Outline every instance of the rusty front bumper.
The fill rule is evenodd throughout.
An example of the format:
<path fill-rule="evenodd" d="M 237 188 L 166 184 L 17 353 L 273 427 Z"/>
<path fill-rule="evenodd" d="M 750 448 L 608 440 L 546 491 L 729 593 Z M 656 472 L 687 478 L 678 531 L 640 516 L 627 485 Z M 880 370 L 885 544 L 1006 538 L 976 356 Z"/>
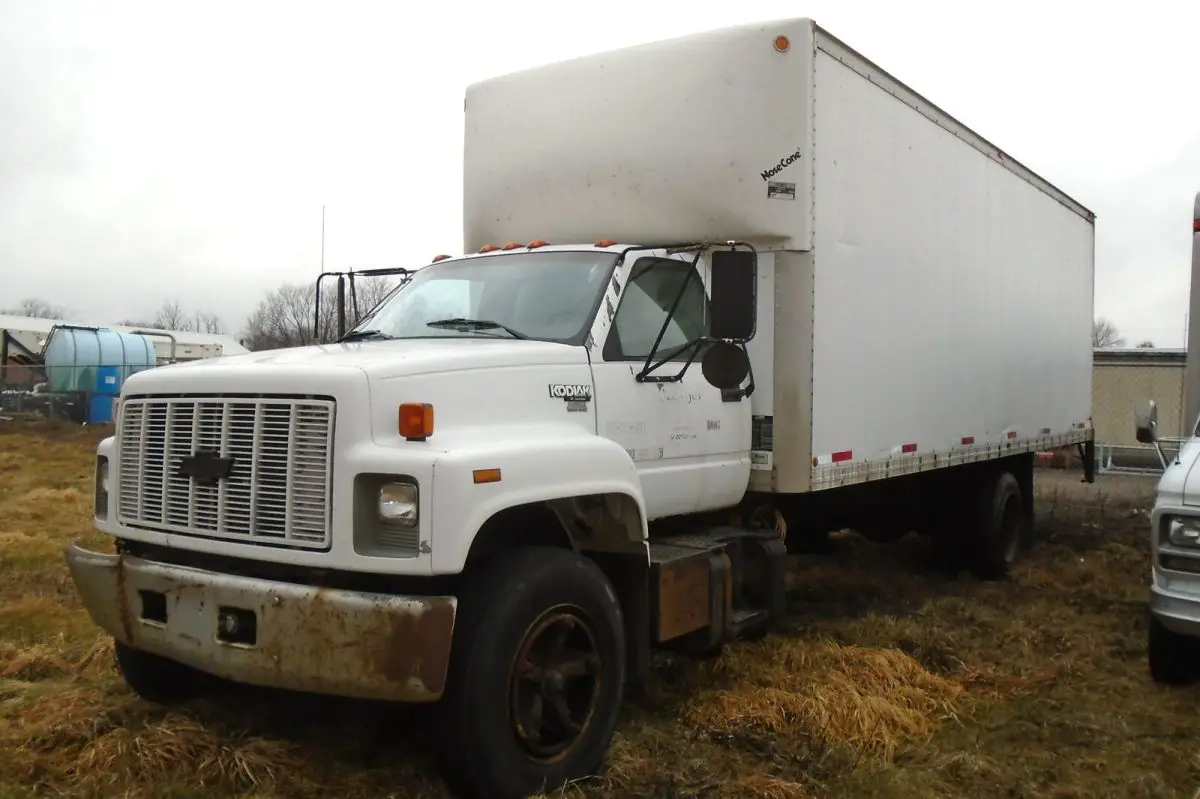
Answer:
<path fill-rule="evenodd" d="M 72 542 L 65 552 L 70 571 L 92 620 L 120 642 L 236 682 L 349 697 L 414 702 L 434 701 L 443 694 L 457 604 L 454 596 L 403 596 L 318 588 L 298 584 L 255 579 L 154 562 L 131 556 L 91 552 Z"/>

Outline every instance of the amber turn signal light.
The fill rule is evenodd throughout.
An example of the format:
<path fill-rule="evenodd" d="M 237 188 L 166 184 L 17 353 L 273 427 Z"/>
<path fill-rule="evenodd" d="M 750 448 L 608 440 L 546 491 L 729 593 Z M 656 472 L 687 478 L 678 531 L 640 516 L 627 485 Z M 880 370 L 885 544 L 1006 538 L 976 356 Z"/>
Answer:
<path fill-rule="evenodd" d="M 434 425 L 434 409 L 432 405 L 427 403 L 404 403 L 399 406 L 399 415 L 398 424 L 400 434 L 406 439 L 412 441 L 422 441 L 433 435 Z"/>
<path fill-rule="evenodd" d="M 501 481 L 501 470 L 498 468 L 489 468 L 487 469 L 481 469 L 473 470 L 473 482 L 476 484 L 496 483 Z"/>

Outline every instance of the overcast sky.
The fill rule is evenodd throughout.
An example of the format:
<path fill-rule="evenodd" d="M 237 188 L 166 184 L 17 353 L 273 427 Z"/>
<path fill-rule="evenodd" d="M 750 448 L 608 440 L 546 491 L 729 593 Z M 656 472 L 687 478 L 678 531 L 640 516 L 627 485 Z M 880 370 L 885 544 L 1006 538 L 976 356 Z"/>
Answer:
<path fill-rule="evenodd" d="M 1182 346 L 1187 306 L 1192 198 L 1200 186 L 1200 107 L 1195 101 L 1200 3 L 1142 1 L 1115 12 L 1092 3 L 1049 0 L 987 4 L 813 0 L 809 2 L 638 2 L 570 3 L 233 2 L 166 0 L 0 0 L 0 308 L 32 296 L 68 308 L 77 321 L 102 322 L 152 314 L 165 298 L 178 298 L 191 310 L 213 311 L 235 332 L 265 291 L 283 281 L 310 282 L 319 272 L 321 205 L 326 203 L 326 268 L 413 264 L 443 252 L 461 252 L 462 93 L 469 82 L 563 58 L 738 23 L 807 15 L 1098 213 L 1095 312 L 1115 321 L 1130 345 L 1148 337 L 1162 346 Z"/>

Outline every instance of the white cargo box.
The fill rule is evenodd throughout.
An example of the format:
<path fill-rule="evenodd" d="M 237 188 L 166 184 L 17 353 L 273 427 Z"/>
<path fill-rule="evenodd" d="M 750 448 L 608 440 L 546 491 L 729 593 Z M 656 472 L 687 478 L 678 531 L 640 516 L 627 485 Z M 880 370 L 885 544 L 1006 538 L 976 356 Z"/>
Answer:
<path fill-rule="evenodd" d="M 573 60 L 482 82 L 467 89 L 463 242 L 468 253 L 487 243 L 541 239 L 561 244 L 609 239 L 634 243 L 745 240 L 760 248 L 759 333 L 750 348 L 759 389 L 754 396 L 756 487 L 785 492 L 807 491 L 1084 441 L 1090 432 L 1094 214 L 805 18 L 730 28 Z"/>

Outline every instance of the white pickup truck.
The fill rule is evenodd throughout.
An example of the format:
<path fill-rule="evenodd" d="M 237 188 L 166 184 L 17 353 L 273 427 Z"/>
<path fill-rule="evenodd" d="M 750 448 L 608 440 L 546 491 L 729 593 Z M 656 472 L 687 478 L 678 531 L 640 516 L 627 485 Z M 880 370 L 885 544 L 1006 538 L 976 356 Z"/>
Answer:
<path fill-rule="evenodd" d="M 1148 656 L 1151 675 L 1158 682 L 1168 684 L 1189 684 L 1200 678 L 1200 472 L 1196 468 L 1200 460 L 1200 422 L 1196 422 L 1200 406 L 1200 325 L 1193 323 L 1189 329 L 1185 378 L 1184 417 L 1193 427 L 1183 433 L 1183 443 L 1174 458 L 1167 460 L 1159 444 L 1156 403 L 1147 399 L 1136 412 L 1137 440 L 1155 445 L 1165 468 L 1157 488 L 1157 497 L 1151 516 L 1151 550 L 1152 554 Z M 1192 260 L 1191 319 L 1195 320 L 1200 309 L 1200 192 L 1194 199 Z"/>
<path fill-rule="evenodd" d="M 786 551 L 847 527 L 884 542 L 911 531 L 927 533 L 981 577 L 1005 576 L 1030 538 L 1034 452 L 1077 444 L 1091 465 L 1092 213 L 806 18 L 747 25 L 582 58 L 472 85 L 465 100 L 464 256 L 432 259 L 338 343 L 226 357 L 143 372 L 125 382 L 115 434 L 97 449 L 95 526 L 115 539 L 115 553 L 68 549 L 70 569 L 92 619 L 115 637 L 118 662 L 132 690 L 154 701 L 179 701 L 199 689 L 197 675 L 351 697 L 442 704 L 447 778 L 483 796 L 520 797 L 601 768 L 627 687 L 641 683 L 655 646 L 705 654 L 738 637 L 763 634 L 785 611 Z"/>

